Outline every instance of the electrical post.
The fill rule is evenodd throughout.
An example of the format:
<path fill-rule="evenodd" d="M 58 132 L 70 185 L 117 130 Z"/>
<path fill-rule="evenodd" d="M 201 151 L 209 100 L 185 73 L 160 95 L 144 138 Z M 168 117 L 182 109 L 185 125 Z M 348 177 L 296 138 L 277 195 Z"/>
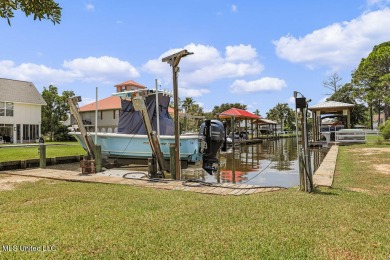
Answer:
<path fill-rule="evenodd" d="M 303 171 L 303 173 L 300 172 L 300 184 L 301 190 L 308 192 L 313 192 L 313 186 L 311 166 L 310 154 L 308 146 L 308 142 L 307 119 L 307 105 L 310 100 L 306 101 L 306 98 L 300 93 L 294 90 L 294 95 L 296 106 L 296 110 L 300 109 L 302 116 L 301 120 L 302 128 L 301 132 L 302 142 L 302 147 L 301 151 L 303 152 L 303 159 L 298 147 L 297 148 L 298 155 L 300 159 L 299 161 L 300 167 Z M 303 97 L 299 98 L 297 96 L 298 93 Z M 296 131 L 297 139 L 298 137 L 298 131 Z M 303 164 L 303 167 L 300 166 Z M 297 143 L 298 146 L 298 140 Z M 297 124 L 297 119 L 296 122 Z"/>

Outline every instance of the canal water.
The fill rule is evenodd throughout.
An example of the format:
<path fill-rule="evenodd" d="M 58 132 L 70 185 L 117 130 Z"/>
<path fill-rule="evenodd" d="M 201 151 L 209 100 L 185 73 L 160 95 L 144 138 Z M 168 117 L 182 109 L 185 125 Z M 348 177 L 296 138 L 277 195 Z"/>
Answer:
<path fill-rule="evenodd" d="M 203 181 L 214 183 L 224 183 L 247 184 L 266 186 L 271 186 L 290 187 L 299 186 L 299 165 L 297 153 L 297 143 L 295 138 L 284 138 L 277 140 L 265 140 L 261 143 L 246 145 L 236 146 L 234 154 L 231 148 L 226 152 L 222 152 L 219 156 L 220 166 L 217 172 L 212 175 L 206 175 L 202 177 Z M 311 165 L 313 172 L 317 169 L 325 156 L 328 150 L 327 148 L 314 148 L 310 149 Z"/>

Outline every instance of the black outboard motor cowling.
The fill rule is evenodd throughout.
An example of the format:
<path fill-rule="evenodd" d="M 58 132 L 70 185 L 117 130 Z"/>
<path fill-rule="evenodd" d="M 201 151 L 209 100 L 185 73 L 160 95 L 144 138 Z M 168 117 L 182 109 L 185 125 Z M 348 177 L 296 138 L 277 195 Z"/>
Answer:
<path fill-rule="evenodd" d="M 218 152 L 225 140 L 225 131 L 223 123 L 217 120 L 207 120 L 201 125 L 199 135 L 201 147 L 199 152 L 203 153 L 203 168 L 211 175 L 214 169 L 215 171 L 215 167 L 213 167 L 213 164 L 219 164 L 218 160 L 216 156 Z"/>

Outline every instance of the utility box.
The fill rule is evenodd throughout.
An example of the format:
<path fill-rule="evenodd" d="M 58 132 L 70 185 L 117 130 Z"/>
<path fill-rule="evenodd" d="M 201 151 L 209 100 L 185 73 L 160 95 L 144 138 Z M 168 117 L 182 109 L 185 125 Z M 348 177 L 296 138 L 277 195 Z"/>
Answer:
<path fill-rule="evenodd" d="M 297 110 L 298 108 L 302 109 L 300 108 L 306 108 L 306 98 L 304 97 L 302 98 L 296 98 L 295 101 Z"/>

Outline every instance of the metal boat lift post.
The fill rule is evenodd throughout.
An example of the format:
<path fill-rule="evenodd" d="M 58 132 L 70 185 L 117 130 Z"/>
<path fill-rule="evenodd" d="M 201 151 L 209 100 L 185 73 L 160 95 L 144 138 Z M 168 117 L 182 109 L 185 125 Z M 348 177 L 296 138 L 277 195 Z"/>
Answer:
<path fill-rule="evenodd" d="M 172 67 L 173 79 L 174 104 L 174 112 L 175 134 L 175 147 L 174 151 L 175 159 L 175 170 L 176 178 L 174 179 L 181 180 L 180 157 L 180 138 L 179 140 L 180 132 L 179 118 L 178 99 L 178 84 L 177 79 L 180 69 L 178 66 L 180 61 L 182 57 L 193 54 L 194 53 L 188 52 L 186 49 L 166 57 L 162 59 L 162 62 L 167 62 Z"/>

